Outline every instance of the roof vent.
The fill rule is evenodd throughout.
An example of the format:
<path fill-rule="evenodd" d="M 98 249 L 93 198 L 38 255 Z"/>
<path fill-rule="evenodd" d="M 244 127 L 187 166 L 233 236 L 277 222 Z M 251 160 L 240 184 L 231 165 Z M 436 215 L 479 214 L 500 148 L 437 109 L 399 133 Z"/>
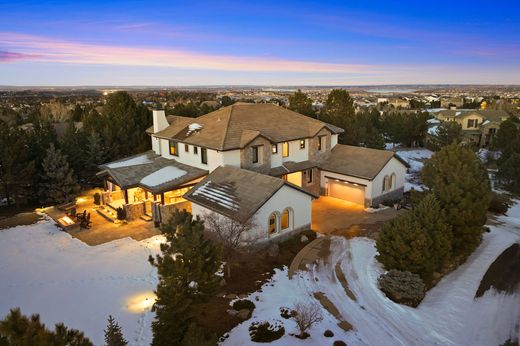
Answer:
<path fill-rule="evenodd" d="M 195 123 L 193 123 L 189 125 L 188 128 L 187 136 L 188 136 L 194 132 L 200 131 L 203 127 L 201 124 Z"/>

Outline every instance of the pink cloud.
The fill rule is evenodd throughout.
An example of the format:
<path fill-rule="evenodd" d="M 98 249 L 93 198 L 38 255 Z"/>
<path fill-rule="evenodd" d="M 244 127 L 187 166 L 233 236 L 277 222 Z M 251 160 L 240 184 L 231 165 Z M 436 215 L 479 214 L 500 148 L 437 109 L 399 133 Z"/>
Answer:
<path fill-rule="evenodd" d="M 5 47 L 17 54 L 36 57 L 38 61 L 59 63 L 121 65 L 134 66 L 156 66 L 186 69 L 234 71 L 271 72 L 304 72 L 327 73 L 378 73 L 382 68 L 374 65 L 331 63 L 299 60 L 284 59 L 272 57 L 247 57 L 227 55 L 209 54 L 178 49 L 143 47 L 130 47 L 82 43 L 60 40 L 38 36 L 0 32 L 0 46 Z"/>
<path fill-rule="evenodd" d="M 14 62 L 24 60 L 25 60 L 35 59 L 39 57 L 35 55 L 18 53 L 6 51 L 0 51 L 0 62 Z"/>

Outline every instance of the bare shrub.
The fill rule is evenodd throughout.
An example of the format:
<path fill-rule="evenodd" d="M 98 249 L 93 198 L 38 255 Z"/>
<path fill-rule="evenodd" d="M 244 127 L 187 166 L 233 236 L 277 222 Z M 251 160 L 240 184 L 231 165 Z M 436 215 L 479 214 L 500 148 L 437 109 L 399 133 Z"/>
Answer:
<path fill-rule="evenodd" d="M 310 336 L 307 332 L 314 324 L 319 322 L 323 319 L 320 306 L 316 303 L 307 303 L 299 302 L 292 307 L 294 312 L 292 317 L 296 323 L 298 327 L 300 333 L 297 337 L 304 339 Z"/>

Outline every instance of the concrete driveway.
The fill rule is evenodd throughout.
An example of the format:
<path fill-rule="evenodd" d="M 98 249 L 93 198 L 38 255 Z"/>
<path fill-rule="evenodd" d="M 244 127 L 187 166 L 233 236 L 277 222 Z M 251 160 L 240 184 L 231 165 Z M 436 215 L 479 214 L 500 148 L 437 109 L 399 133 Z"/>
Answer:
<path fill-rule="evenodd" d="M 323 196 L 313 202 L 312 211 L 312 229 L 317 232 L 324 234 L 342 235 L 351 237 L 359 235 L 364 236 L 371 236 L 371 231 L 378 231 L 383 223 L 397 216 L 404 210 L 396 211 L 392 207 L 375 213 L 369 213 L 364 210 L 364 206 L 327 196 Z"/>

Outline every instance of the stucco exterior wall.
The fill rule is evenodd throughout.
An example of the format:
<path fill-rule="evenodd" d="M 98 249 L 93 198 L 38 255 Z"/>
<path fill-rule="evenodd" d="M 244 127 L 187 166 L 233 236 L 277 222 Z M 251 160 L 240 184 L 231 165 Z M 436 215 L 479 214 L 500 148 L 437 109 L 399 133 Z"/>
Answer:
<path fill-rule="evenodd" d="M 338 134 L 331 134 L 331 148 L 334 148 L 338 143 Z"/>
<path fill-rule="evenodd" d="M 301 139 L 305 141 L 305 147 L 304 149 L 300 149 L 300 140 L 290 141 L 288 142 L 289 146 L 289 154 L 286 158 L 282 156 L 282 162 L 292 161 L 295 162 L 300 162 L 308 160 L 309 158 L 308 152 L 309 148 L 309 139 Z M 280 149 L 282 149 L 282 145 L 280 142 Z"/>
<path fill-rule="evenodd" d="M 375 198 L 388 193 L 394 190 L 400 189 L 404 187 L 406 168 L 403 163 L 396 159 L 397 158 L 392 158 L 387 164 L 379 173 L 373 181 L 373 185 L 371 193 L 371 198 Z M 395 173 L 396 178 L 392 185 L 392 189 L 388 191 L 383 191 L 383 180 L 386 175 L 390 176 L 393 173 Z"/>
<path fill-rule="evenodd" d="M 372 196 L 372 181 L 360 178 L 350 176 L 321 170 L 320 175 L 320 184 L 321 188 L 320 194 L 326 195 L 326 191 L 328 178 L 343 180 L 362 185 L 366 185 L 365 188 L 365 203 L 371 202 Z"/>
<path fill-rule="evenodd" d="M 203 164 L 201 161 L 201 147 L 198 147 L 197 154 L 194 153 L 194 145 L 188 145 L 188 152 L 185 151 L 185 144 L 181 142 L 178 142 L 178 156 L 170 155 L 170 146 L 169 141 L 164 139 L 160 139 L 161 155 L 166 158 L 170 159 L 174 159 L 179 162 L 185 164 L 202 169 L 212 171 L 219 166 L 223 165 L 221 153 L 215 150 L 211 149 L 207 149 L 207 164 Z"/>

